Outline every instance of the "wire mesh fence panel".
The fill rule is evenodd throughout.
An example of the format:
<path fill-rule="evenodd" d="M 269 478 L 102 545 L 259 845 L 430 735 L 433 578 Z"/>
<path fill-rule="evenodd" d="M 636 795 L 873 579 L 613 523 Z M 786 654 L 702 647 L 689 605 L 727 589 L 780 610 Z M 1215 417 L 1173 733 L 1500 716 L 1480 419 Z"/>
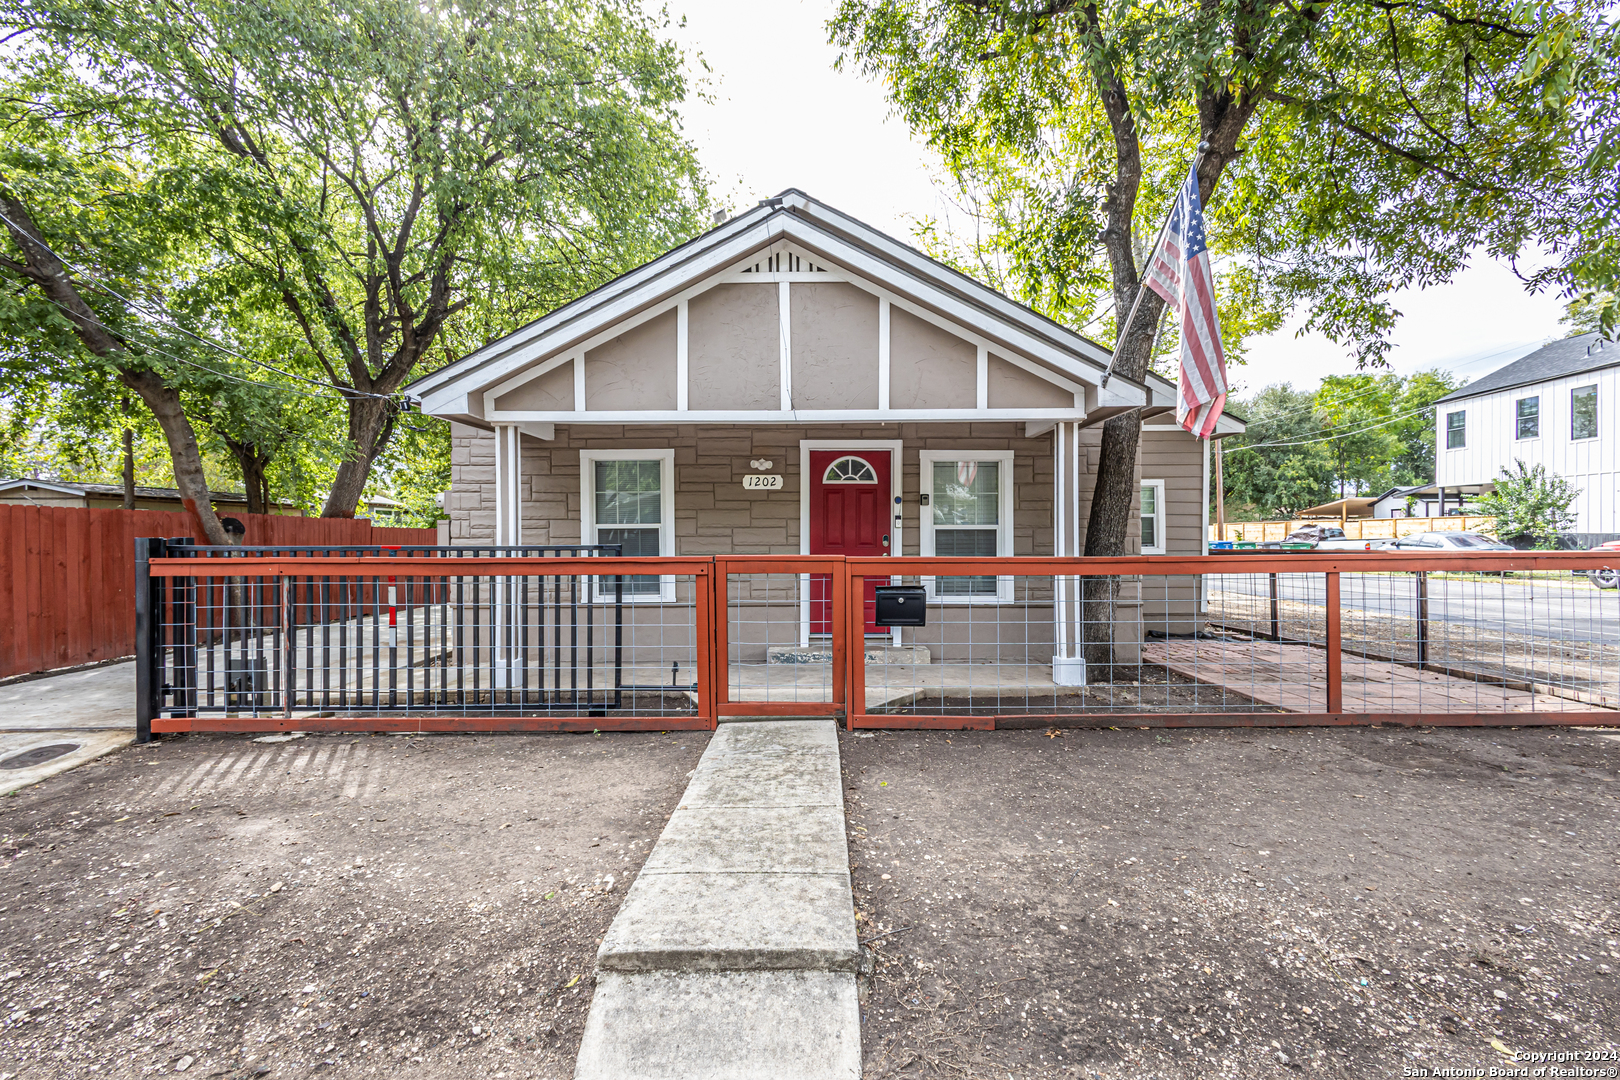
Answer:
<path fill-rule="evenodd" d="M 902 646 L 876 662 L 869 644 L 864 665 L 864 702 L 869 715 L 1034 717 L 1092 713 L 1195 712 L 1251 712 L 1277 709 L 1255 692 L 1260 684 L 1287 681 L 1292 698 L 1305 703 L 1322 698 L 1322 672 L 1265 664 L 1245 637 L 1226 652 L 1203 625 L 1201 575 L 980 575 L 907 577 L 900 580 L 923 588 L 926 614 L 924 625 L 901 629 Z"/>
<path fill-rule="evenodd" d="M 623 558 L 583 549 L 401 552 L 341 549 L 213 551 L 142 539 L 137 588 L 138 731 L 147 717 L 180 731 L 188 721 L 281 718 L 282 726 L 327 717 L 466 717 L 500 726 L 512 718 L 562 718 L 603 727 L 713 722 L 720 716 L 847 715 L 855 726 L 1017 726 L 1093 716 L 1091 723 L 1620 723 L 1620 590 L 1597 552 L 1420 557 L 1390 555 L 1079 559 L 1070 558 L 745 556 Z"/>
<path fill-rule="evenodd" d="M 1561 571 L 1490 572 L 1418 571 L 1342 573 L 1337 617 L 1344 711 L 1359 714 L 1577 711 L 1620 706 L 1620 597 L 1591 587 L 1585 575 Z M 1311 634 L 1326 621 L 1324 575 L 1224 575 L 1212 582 L 1207 622 L 1213 633 L 1277 642 L 1284 651 L 1323 647 Z"/>
<path fill-rule="evenodd" d="M 884 562 L 884 570 L 934 570 L 901 579 L 919 586 L 925 595 L 926 624 L 902 631 L 917 653 L 897 663 L 855 663 L 851 699 L 865 705 L 856 722 L 878 727 L 888 718 L 990 717 L 998 726 L 1092 714 L 1167 723 L 1220 722 L 1223 716 L 1245 723 L 1364 722 L 1411 717 L 1443 722 L 1617 722 L 1620 703 L 1620 590 L 1592 587 L 1600 557 L 1527 553 L 1501 557 L 1393 558 L 1384 556 L 1070 560 L 1042 559 L 903 559 Z M 851 560 L 853 576 L 873 569 L 871 561 Z M 1089 574 L 1014 572 L 1073 568 Z M 1098 573 L 1118 566 L 1134 573 Z"/>
<path fill-rule="evenodd" d="M 546 566 L 552 559 L 513 560 L 513 572 L 491 572 L 489 558 L 475 572 L 454 573 L 440 561 L 361 559 L 366 572 L 299 573 L 306 563 L 290 562 L 291 572 L 172 576 L 162 613 L 164 715 L 180 717 L 226 716 L 446 715 L 685 717 L 699 714 L 703 635 L 696 605 L 709 586 L 703 572 L 591 574 Z M 187 559 L 187 570 L 226 571 L 229 560 Z"/>
<path fill-rule="evenodd" d="M 726 695 L 731 704 L 830 706 L 835 701 L 835 684 L 842 676 L 835 663 L 831 610 L 833 575 L 784 572 L 732 572 L 727 573 L 724 616 L 726 623 Z"/>

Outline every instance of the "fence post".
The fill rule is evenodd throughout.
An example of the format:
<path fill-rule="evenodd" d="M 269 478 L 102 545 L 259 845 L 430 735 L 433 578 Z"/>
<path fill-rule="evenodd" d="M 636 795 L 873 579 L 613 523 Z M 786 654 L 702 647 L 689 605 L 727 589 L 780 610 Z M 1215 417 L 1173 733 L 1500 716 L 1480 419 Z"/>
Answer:
<path fill-rule="evenodd" d="M 150 572 L 150 558 L 162 557 L 165 541 L 160 538 L 137 537 L 134 541 L 135 546 L 136 696 L 136 743 L 150 742 L 152 735 L 152 723 L 161 710 L 163 689 L 162 614 L 161 579 L 152 579 Z"/>
<path fill-rule="evenodd" d="M 1418 570 L 1415 574 L 1416 586 L 1416 639 L 1417 661 L 1420 668 L 1427 666 L 1429 655 L 1429 645 L 1427 572 Z"/>
<path fill-rule="evenodd" d="M 280 620 L 282 643 L 282 718 L 290 720 L 294 693 L 295 658 L 292 610 L 292 579 L 282 574 L 278 579 L 281 603 Z"/>
<path fill-rule="evenodd" d="M 865 624 L 864 592 L 866 580 L 865 574 L 856 575 L 846 562 L 842 578 L 845 584 L 846 648 L 849 672 L 846 693 L 846 728 L 852 730 L 856 727 L 855 716 L 866 715 Z"/>
<path fill-rule="evenodd" d="M 1325 577 L 1327 688 L 1327 711 L 1331 714 L 1343 713 L 1342 663 L 1340 613 L 1340 574 L 1336 571 L 1327 571 Z"/>
<path fill-rule="evenodd" d="M 1269 604 L 1270 626 L 1270 639 L 1275 642 L 1280 642 L 1280 610 L 1279 577 L 1278 573 L 1270 573 L 1269 578 Z"/>
<path fill-rule="evenodd" d="M 696 569 L 694 583 L 695 603 L 696 677 L 698 697 L 698 715 L 713 730 L 719 724 L 714 690 L 715 672 L 715 580 L 723 575 L 712 558 L 709 566 Z"/>

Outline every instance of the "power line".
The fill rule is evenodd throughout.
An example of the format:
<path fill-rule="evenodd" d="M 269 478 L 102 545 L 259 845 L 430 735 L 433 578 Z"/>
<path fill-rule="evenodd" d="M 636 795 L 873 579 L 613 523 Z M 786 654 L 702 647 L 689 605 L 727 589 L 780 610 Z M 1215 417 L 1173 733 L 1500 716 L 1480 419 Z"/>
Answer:
<path fill-rule="evenodd" d="M 1308 445 L 1331 441 L 1382 428 L 1419 414 L 1435 409 L 1437 402 L 1418 408 L 1363 427 L 1331 434 L 1323 437 L 1296 441 L 1254 444 L 1235 447 L 1233 452 L 1246 449 L 1279 448 Z"/>
<path fill-rule="evenodd" d="M 156 321 L 166 322 L 174 329 L 227 355 L 291 379 L 330 389 L 343 397 L 351 396 L 375 398 L 381 400 L 394 400 L 396 396 L 360 391 L 356 388 L 338 386 L 283 370 L 265 362 L 238 352 L 190 330 L 160 304 L 156 306 L 162 317 Z M 43 248 L 65 266 L 97 289 L 115 298 L 146 317 L 153 318 L 152 312 L 142 307 L 142 303 L 126 297 L 90 273 L 70 262 L 41 239 L 21 227 L 1 212 L 0 220 L 16 232 Z M 117 333 L 93 315 L 92 320 L 110 333 Z"/>

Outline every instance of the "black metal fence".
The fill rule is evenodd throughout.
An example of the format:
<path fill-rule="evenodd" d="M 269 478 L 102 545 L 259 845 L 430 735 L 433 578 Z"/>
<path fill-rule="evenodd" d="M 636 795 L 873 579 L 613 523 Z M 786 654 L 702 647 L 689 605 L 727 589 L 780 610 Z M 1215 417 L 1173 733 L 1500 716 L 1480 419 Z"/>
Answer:
<path fill-rule="evenodd" d="M 695 711 L 695 651 L 688 603 L 660 603 L 661 597 L 634 596 L 631 640 L 627 641 L 627 598 L 640 580 L 628 575 L 545 574 L 532 568 L 506 576 L 482 568 L 466 575 L 387 573 L 389 557 L 439 560 L 621 555 L 620 545 L 542 545 L 465 547 L 205 547 L 186 538 L 137 540 L 137 728 L 143 741 L 159 717 L 458 714 L 561 714 L 593 717 L 632 707 L 638 715 L 685 715 Z M 354 573 L 301 576 L 231 573 L 232 561 L 269 557 L 367 559 Z M 196 575 L 152 575 L 149 563 L 158 557 L 196 560 Z"/>

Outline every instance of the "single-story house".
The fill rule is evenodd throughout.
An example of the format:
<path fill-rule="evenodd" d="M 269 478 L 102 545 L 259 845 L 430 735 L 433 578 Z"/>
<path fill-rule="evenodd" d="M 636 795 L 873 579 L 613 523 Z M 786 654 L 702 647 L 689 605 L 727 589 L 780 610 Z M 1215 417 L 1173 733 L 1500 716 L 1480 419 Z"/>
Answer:
<path fill-rule="evenodd" d="M 622 544 L 625 554 L 1075 555 L 1082 550 L 1103 419 L 1141 409 L 1140 514 L 1131 527 L 1131 546 L 1146 554 L 1195 555 L 1206 551 L 1210 448 L 1174 425 L 1174 386 L 1164 379 L 1102 381 L 1110 350 L 800 191 L 789 190 L 408 386 L 424 412 L 453 423 L 452 487 L 446 502 L 452 544 Z M 1074 635 L 1054 615 L 1052 591 L 1016 593 L 1000 578 L 960 578 L 928 586 L 962 621 L 999 605 L 1002 619 L 1046 627 L 1048 653 L 1060 661 L 1074 655 Z M 1127 596 L 1131 625 L 1185 632 L 1193 629 L 1195 578 L 1179 594 Z M 827 631 L 826 608 L 804 597 L 787 611 L 802 646 Z M 933 625 L 892 640 L 945 647 L 951 628 Z M 1241 420 L 1225 417 L 1216 436 L 1242 431 Z M 645 601 L 676 600 L 652 582 Z"/>
<path fill-rule="evenodd" d="M 123 485 L 49 481 L 24 478 L 0 481 L 0 504 L 11 504 L 102 509 L 123 508 Z M 185 509 L 182 497 L 177 489 L 136 486 L 134 509 L 173 512 L 181 512 Z M 226 515 L 247 513 L 247 499 L 245 493 L 212 491 L 211 496 L 217 512 Z M 303 509 L 296 504 L 278 502 L 271 505 L 271 514 L 303 516 Z"/>

